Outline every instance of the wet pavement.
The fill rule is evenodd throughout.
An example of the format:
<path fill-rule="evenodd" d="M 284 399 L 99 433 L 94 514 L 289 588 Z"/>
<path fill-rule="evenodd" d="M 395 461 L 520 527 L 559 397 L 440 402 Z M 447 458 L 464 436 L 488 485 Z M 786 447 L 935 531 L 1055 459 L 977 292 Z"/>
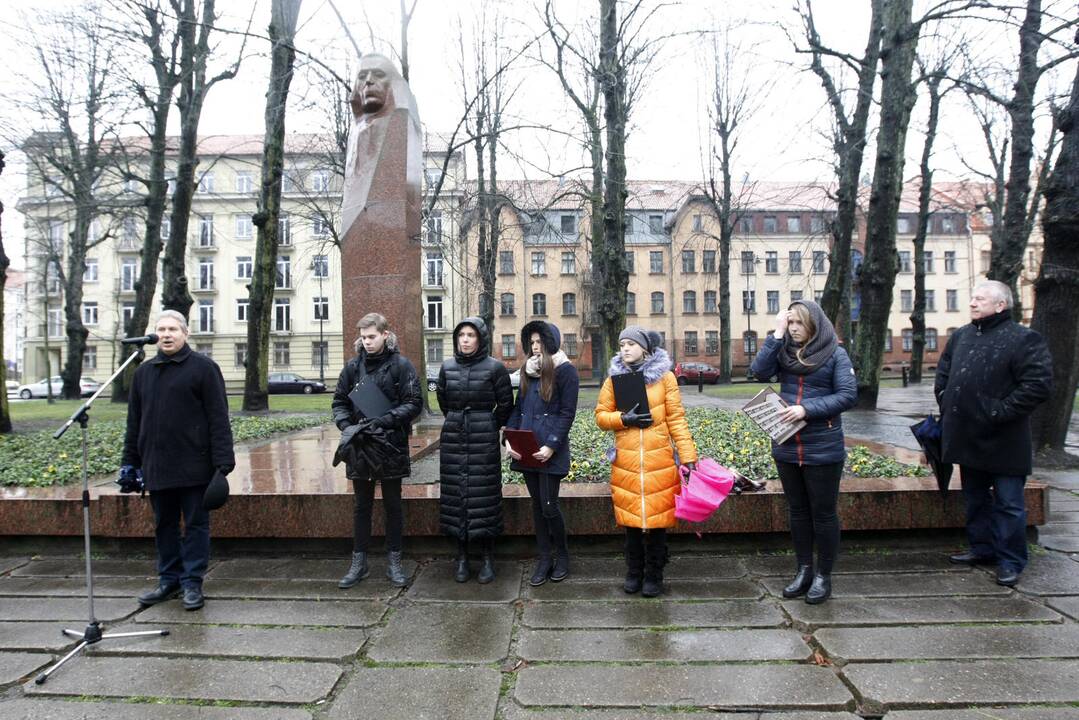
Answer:
<path fill-rule="evenodd" d="M 61 626 L 80 628 L 86 602 L 74 597 L 84 565 L 76 556 L 29 557 L 0 549 L 0 712 L 5 720 L 49 718 L 282 719 L 595 720 L 726 718 L 733 720 L 852 720 L 858 716 L 905 720 L 1074 720 L 1079 718 L 1079 556 L 1033 547 L 1031 564 L 1015 590 L 995 585 L 991 569 L 951 565 L 942 541 L 863 536 L 852 539 L 835 572 L 833 599 L 816 607 L 780 596 L 795 560 L 784 554 L 734 553 L 723 538 L 685 539 L 675 543 L 663 598 L 648 600 L 621 592 L 622 559 L 587 540 L 572 543 L 573 563 L 568 580 L 530 588 L 528 558 L 501 556 L 494 584 L 454 583 L 449 557 L 408 555 L 409 588 L 397 589 L 385 580 L 381 555 L 374 555 L 371 575 L 349 591 L 337 590 L 335 579 L 345 568 L 345 558 L 292 554 L 215 557 L 205 582 L 206 608 L 188 613 L 175 601 L 140 610 L 131 595 L 153 584 L 151 558 L 104 555 L 96 560 L 101 572 L 97 612 L 113 631 L 167 629 L 170 635 L 102 641 L 36 686 L 34 676 L 74 644 L 59 633 Z"/>

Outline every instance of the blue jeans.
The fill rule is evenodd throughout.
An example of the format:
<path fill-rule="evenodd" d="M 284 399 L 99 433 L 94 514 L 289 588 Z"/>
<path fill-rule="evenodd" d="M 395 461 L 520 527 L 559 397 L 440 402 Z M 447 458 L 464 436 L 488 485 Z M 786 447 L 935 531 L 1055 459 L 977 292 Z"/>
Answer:
<path fill-rule="evenodd" d="M 207 486 L 203 485 L 150 492 L 150 497 L 155 519 L 155 541 L 157 552 L 157 565 L 160 583 L 171 587 L 179 584 L 185 588 L 201 588 L 203 577 L 208 566 L 210 551 L 210 521 L 209 512 L 203 508 L 203 496 Z M 184 532 L 181 537 L 180 525 L 181 515 L 184 523 Z"/>
<path fill-rule="evenodd" d="M 1001 569 L 1022 572 L 1027 563 L 1026 518 L 1024 491 L 1026 476 L 995 475 L 989 472 L 960 465 L 962 489 L 966 505 L 966 527 L 971 551 L 978 556 L 996 558 Z"/>

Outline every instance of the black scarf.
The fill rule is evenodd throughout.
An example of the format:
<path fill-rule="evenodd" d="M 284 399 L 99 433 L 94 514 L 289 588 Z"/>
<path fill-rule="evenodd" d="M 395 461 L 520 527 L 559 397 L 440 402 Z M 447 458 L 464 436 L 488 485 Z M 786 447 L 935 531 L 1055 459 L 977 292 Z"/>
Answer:
<path fill-rule="evenodd" d="M 807 375 L 813 372 L 833 355 L 838 345 L 838 339 L 832 324 L 818 304 L 814 301 L 802 300 L 790 305 L 800 304 L 807 309 L 816 327 L 816 335 L 804 346 L 793 341 L 789 334 L 784 335 L 778 358 L 779 365 L 786 371 L 798 375 Z M 802 359 L 797 358 L 800 350 Z"/>

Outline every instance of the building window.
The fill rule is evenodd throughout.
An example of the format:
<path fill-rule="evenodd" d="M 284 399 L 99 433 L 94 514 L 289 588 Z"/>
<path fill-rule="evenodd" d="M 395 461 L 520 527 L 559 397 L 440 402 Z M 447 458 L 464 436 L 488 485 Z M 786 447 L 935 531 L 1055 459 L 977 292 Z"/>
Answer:
<path fill-rule="evenodd" d="M 122 226 L 122 240 L 128 244 L 133 244 L 137 239 L 137 223 L 134 217 L 128 216 L 123 219 Z M 59 237 L 50 237 L 53 248 L 59 248 L 62 243 L 58 243 Z M 50 230 L 60 224 L 58 223 L 50 223 Z M 50 232 L 50 236 L 59 234 Z"/>
<path fill-rule="evenodd" d="M 197 191 L 200 193 L 214 193 L 214 174 L 211 172 L 205 172 L 198 181 L 198 186 Z"/>
<path fill-rule="evenodd" d="M 441 251 L 437 250 L 430 250 L 425 252 L 425 267 L 424 280 L 426 285 L 430 287 L 442 287 L 444 280 L 444 260 Z"/>
<path fill-rule="evenodd" d="M 951 234 L 955 232 L 955 222 L 954 218 L 950 216 L 942 217 L 941 219 L 940 225 L 942 234 Z"/>
<path fill-rule="evenodd" d="M 751 290 L 742 291 L 743 301 L 743 314 L 753 314 L 756 312 L 755 307 L 755 291 Z"/>
<path fill-rule="evenodd" d="M 787 232 L 794 234 L 801 233 L 801 218 L 798 216 L 787 216 L 786 220 Z"/>
<path fill-rule="evenodd" d="M 754 331 L 748 331 L 743 333 L 743 350 L 745 355 L 755 355 L 757 352 L 757 333 Z"/>
<path fill-rule="evenodd" d="M 563 235 L 571 235 L 575 234 L 577 229 L 576 224 L 576 218 L 574 215 L 564 214 L 560 216 L 560 230 Z"/>
<path fill-rule="evenodd" d="M 697 295 L 695 291 L 683 291 L 683 313 L 688 314 L 697 314 Z"/>
<path fill-rule="evenodd" d="M 826 263 L 826 253 L 823 251 L 813 251 L 812 255 L 813 273 L 818 274 L 822 274 L 827 272 Z"/>
<path fill-rule="evenodd" d="M 769 314 L 777 314 L 779 311 L 779 291 L 768 290 L 766 294 L 767 305 Z"/>
<path fill-rule="evenodd" d="M 534 315 L 543 316 L 547 314 L 546 301 L 546 295 L 543 293 L 534 293 L 532 296 L 532 314 Z"/>
<path fill-rule="evenodd" d="M 935 290 L 926 289 L 925 292 L 925 312 L 935 312 Z"/>
<path fill-rule="evenodd" d="M 958 290 L 954 289 L 946 289 L 946 310 L 950 312 L 955 312 L 959 310 L 958 303 Z"/>
<path fill-rule="evenodd" d="M 716 273 L 716 250 L 702 250 L 702 272 L 707 273 Z"/>
<path fill-rule="evenodd" d="M 92 371 L 97 369 L 97 347 L 89 345 L 84 348 L 82 369 L 85 371 Z"/>
<path fill-rule="evenodd" d="M 437 210 L 432 210 L 425 220 L 424 226 L 426 234 L 425 242 L 435 244 L 441 242 L 442 236 L 442 212 Z"/>
<path fill-rule="evenodd" d="M 802 300 L 803 296 L 803 291 L 799 290 L 792 290 L 790 294 L 791 299 L 791 303 Z"/>
<path fill-rule="evenodd" d="M 236 279 L 252 279 L 253 263 L 251 256 L 238 256 L 236 259 Z"/>
<path fill-rule="evenodd" d="M 236 192 L 241 194 L 252 193 L 254 187 L 253 176 L 251 172 L 244 171 L 236 172 L 235 181 Z"/>
<path fill-rule="evenodd" d="M 133 291 L 136 282 L 138 278 L 138 266 L 135 258 L 124 258 L 121 260 L 120 287 L 121 291 Z"/>
<path fill-rule="evenodd" d="M 291 224 L 290 215 L 281 212 L 278 219 L 278 245 L 292 245 L 291 230 Z"/>
<path fill-rule="evenodd" d="M 792 274 L 802 274 L 802 254 L 800 250 L 793 250 L 788 253 L 789 273 Z"/>
<path fill-rule="evenodd" d="M 327 296 L 315 296 L 313 299 L 313 319 L 317 321 L 329 321 L 329 300 Z"/>
<path fill-rule="evenodd" d="M 312 219 L 312 234 L 316 237 L 328 237 L 331 233 L 331 224 L 329 218 L 321 216 L 317 216 Z"/>
<path fill-rule="evenodd" d="M 684 336 L 684 353 L 687 355 L 698 355 L 698 333 L 695 331 L 685 331 Z"/>
<path fill-rule="evenodd" d="M 821 302 L 823 295 L 823 290 L 814 290 L 814 301 L 819 304 Z"/>
<path fill-rule="evenodd" d="M 313 277 L 317 279 L 320 278 L 327 278 L 329 274 L 329 269 L 328 256 L 324 255 L 317 255 L 313 257 L 312 263 Z"/>
<path fill-rule="evenodd" d="M 171 219 L 167 217 L 163 217 L 160 223 L 159 234 L 160 240 L 168 240 L 171 234 Z"/>
<path fill-rule="evenodd" d="M 235 222 L 235 235 L 236 239 L 249 239 L 253 238 L 254 234 L 252 218 L 250 215 L 238 214 L 234 216 Z"/>
<path fill-rule="evenodd" d="M 816 234 L 822 233 L 824 230 L 824 220 L 822 216 L 818 215 L 812 215 L 810 218 L 810 232 Z"/>
<path fill-rule="evenodd" d="M 681 254 L 682 264 L 682 273 L 696 273 L 695 260 L 695 251 L 691 250 L 683 250 Z"/>
<path fill-rule="evenodd" d="M 561 274 L 568 275 L 576 274 L 577 270 L 576 263 L 576 255 L 572 252 L 561 252 Z"/>
<path fill-rule="evenodd" d="M 890 353 L 893 349 L 893 343 L 891 329 L 886 330 L 884 353 Z"/>
<path fill-rule="evenodd" d="M 275 366 L 282 367 L 288 366 L 290 363 L 290 342 L 273 342 L 273 361 Z"/>
<path fill-rule="evenodd" d="M 515 313 L 515 297 L 513 293 L 502 293 L 500 296 L 500 315 L 505 316 L 513 316 Z"/>
<path fill-rule="evenodd" d="M 315 170 L 311 175 L 313 191 L 325 193 L 330 191 L 330 176 L 328 172 L 324 170 Z"/>
<path fill-rule="evenodd" d="M 198 241 L 199 247 L 214 247 L 214 225 L 213 214 L 208 215 L 198 215 Z"/>
<path fill-rule="evenodd" d="M 429 329 L 438 329 L 440 330 L 444 328 L 443 315 L 443 300 L 442 296 L 428 296 L 427 300 L 426 321 L 426 327 Z"/>
<path fill-rule="evenodd" d="M 577 315 L 577 297 L 575 293 L 570 292 L 562 294 L 562 315 Z"/>
<path fill-rule="evenodd" d="M 925 329 L 925 348 L 927 351 L 934 352 L 938 350 L 938 335 L 936 329 L 930 328 Z"/>
<path fill-rule="evenodd" d="M 444 358 L 443 341 L 440 337 L 435 339 L 427 339 L 426 344 L 426 360 L 429 365 L 434 365 L 441 364 Z"/>
<path fill-rule="evenodd" d="M 249 304 L 249 298 L 238 298 L 236 301 L 236 322 L 247 322 L 248 318 Z"/>
<path fill-rule="evenodd" d="M 909 218 L 905 217 L 898 217 L 897 220 L 897 233 L 902 234 L 910 234 L 911 223 Z"/>
<path fill-rule="evenodd" d="M 763 219 L 763 234 L 776 234 L 778 226 L 776 217 L 772 216 L 765 216 Z"/>
<path fill-rule="evenodd" d="M 663 234 L 663 215 L 659 214 L 650 214 L 648 217 L 649 232 L 653 234 Z"/>
<path fill-rule="evenodd" d="M 705 353 L 708 355 L 715 355 L 719 354 L 719 332 L 714 330 L 705 331 Z"/>
<path fill-rule="evenodd" d="M 754 232 L 754 219 L 750 216 L 743 216 L 739 218 L 738 224 L 740 231 L 745 234 L 750 234 Z"/>
<path fill-rule="evenodd" d="M 98 282 L 99 278 L 99 264 L 97 258 L 86 258 L 84 264 L 83 283 Z"/>
<path fill-rule="evenodd" d="M 499 274 L 508 275 L 514 274 L 513 251 L 499 251 Z"/>
<path fill-rule="evenodd" d="M 312 365 L 316 367 L 323 368 L 329 364 L 329 358 L 328 341 L 314 341 L 311 343 Z M 440 357 L 439 362 L 442 361 Z"/>
<path fill-rule="evenodd" d="M 636 294 L 632 292 L 627 292 L 626 297 L 626 315 L 637 315 L 636 304 Z"/>
<path fill-rule="evenodd" d="M 693 232 L 703 232 L 703 219 L 701 214 L 694 214 L 692 222 L 692 228 Z"/>
<path fill-rule="evenodd" d="M 98 303 L 94 301 L 92 302 L 84 302 L 82 305 L 82 321 L 84 325 L 91 326 L 96 326 L 98 323 Z"/>
<path fill-rule="evenodd" d="M 130 324 L 134 314 L 135 306 L 133 302 L 123 302 L 121 308 L 121 326 L 125 328 Z"/>
<path fill-rule="evenodd" d="M 214 290 L 214 265 L 213 258 L 204 257 L 199 259 L 198 290 Z"/>
<path fill-rule="evenodd" d="M 704 291 L 704 304 L 703 311 L 707 314 L 713 314 L 717 312 L 717 292 L 713 290 Z"/>
<path fill-rule="evenodd" d="M 923 266 L 925 274 L 930 274 L 934 273 L 934 255 L 932 251 L 924 251 L 923 255 L 924 261 Z"/>
<path fill-rule="evenodd" d="M 501 336 L 502 356 L 503 359 L 512 359 L 516 357 L 516 337 L 512 334 L 504 334 Z"/>
<path fill-rule="evenodd" d="M 754 274 L 755 270 L 755 257 L 753 251 L 741 251 L 741 273 L 744 275 Z"/>
<path fill-rule="evenodd" d="M 956 264 L 956 251 L 944 251 L 944 273 L 957 273 Z"/>
<path fill-rule="evenodd" d="M 913 312 L 913 290 L 901 290 L 900 296 L 901 302 L 901 312 Z"/>
<path fill-rule="evenodd" d="M 905 352 L 912 352 L 913 336 L 913 331 L 910 329 L 904 329 L 902 332 L 902 350 Z"/>
<path fill-rule="evenodd" d="M 624 255 L 624 259 L 626 271 L 629 275 L 635 274 L 635 253 L 632 251 L 625 251 Z"/>
<path fill-rule="evenodd" d="M 899 251 L 899 272 L 906 273 L 912 272 L 912 266 L 911 251 Z"/>
<path fill-rule="evenodd" d="M 546 275 L 545 252 L 531 252 L 531 275 Z"/>
<path fill-rule="evenodd" d="M 653 292 L 651 295 L 651 314 L 664 314 L 664 296 L 663 292 Z"/>
<path fill-rule="evenodd" d="M 649 254 L 650 274 L 663 274 L 663 255 L 662 251 L 650 251 Z"/>
<path fill-rule="evenodd" d="M 49 309 L 47 312 L 47 332 L 49 337 L 61 337 L 64 333 L 64 328 L 63 311 L 60 309 Z"/>
<path fill-rule="evenodd" d="M 279 332 L 291 332 L 291 310 L 289 298 L 275 298 L 274 303 L 274 323 L 273 330 Z"/>
<path fill-rule="evenodd" d="M 566 334 L 563 338 L 562 349 L 568 357 L 576 357 L 578 354 L 578 342 L 576 334 Z"/>
<path fill-rule="evenodd" d="M 198 332 L 203 333 L 210 333 L 214 332 L 214 308 L 212 300 L 200 300 L 198 304 Z"/>
<path fill-rule="evenodd" d="M 778 255 L 777 251 L 766 251 L 765 266 L 765 273 L 774 274 L 778 273 Z"/>
<path fill-rule="evenodd" d="M 236 367 L 245 367 L 247 360 L 247 343 L 236 343 L 234 346 L 234 358 Z"/>
<path fill-rule="evenodd" d="M 275 289 L 289 289 L 292 287 L 291 280 L 291 269 L 290 256 L 286 255 L 282 255 L 277 257 L 275 279 Z"/>

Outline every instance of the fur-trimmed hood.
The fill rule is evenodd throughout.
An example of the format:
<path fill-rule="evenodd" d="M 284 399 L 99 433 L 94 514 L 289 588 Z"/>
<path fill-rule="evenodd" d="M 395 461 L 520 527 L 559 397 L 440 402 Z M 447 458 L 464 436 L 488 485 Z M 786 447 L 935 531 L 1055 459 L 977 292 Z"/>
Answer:
<path fill-rule="evenodd" d="M 650 356 L 646 357 L 640 371 L 644 375 L 645 385 L 650 385 L 660 380 L 664 374 L 672 369 L 672 364 L 669 354 L 662 348 L 657 348 Z M 620 354 L 616 354 L 611 361 L 608 372 L 610 376 L 626 374 L 632 371 L 623 361 Z"/>

